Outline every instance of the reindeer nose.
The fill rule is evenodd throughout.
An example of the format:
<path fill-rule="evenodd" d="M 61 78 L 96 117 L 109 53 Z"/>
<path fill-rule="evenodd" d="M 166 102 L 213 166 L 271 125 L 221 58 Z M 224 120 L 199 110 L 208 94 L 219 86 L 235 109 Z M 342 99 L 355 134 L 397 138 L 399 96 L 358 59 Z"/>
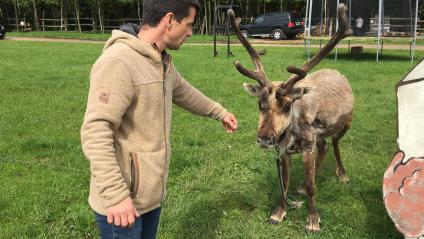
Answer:
<path fill-rule="evenodd" d="M 275 135 L 265 136 L 258 135 L 257 138 L 257 143 L 262 147 L 268 147 L 272 146 L 276 143 L 276 139 Z"/>

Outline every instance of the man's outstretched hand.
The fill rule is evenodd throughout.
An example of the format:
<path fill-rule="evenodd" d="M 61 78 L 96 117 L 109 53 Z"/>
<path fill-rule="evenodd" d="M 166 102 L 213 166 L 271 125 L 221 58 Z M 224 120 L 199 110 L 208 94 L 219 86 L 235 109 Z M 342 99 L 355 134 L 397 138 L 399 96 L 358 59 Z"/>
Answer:
<path fill-rule="evenodd" d="M 225 129 L 228 133 L 232 133 L 235 132 L 238 126 L 237 124 L 237 120 L 235 116 L 231 113 L 229 112 L 222 121 L 222 124 Z"/>

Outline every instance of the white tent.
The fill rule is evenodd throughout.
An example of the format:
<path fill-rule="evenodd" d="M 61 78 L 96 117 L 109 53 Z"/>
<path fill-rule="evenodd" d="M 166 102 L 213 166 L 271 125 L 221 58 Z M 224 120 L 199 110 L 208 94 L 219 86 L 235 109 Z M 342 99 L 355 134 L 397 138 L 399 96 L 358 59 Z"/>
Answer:
<path fill-rule="evenodd" d="M 420 157 L 424 156 L 424 133 L 424 109 L 423 105 L 424 101 L 424 94 L 422 93 L 424 90 L 424 62 L 422 59 L 397 85 L 398 118 L 398 145 L 400 150 L 404 151 L 405 155 L 405 160 L 407 160 L 411 157 Z"/>

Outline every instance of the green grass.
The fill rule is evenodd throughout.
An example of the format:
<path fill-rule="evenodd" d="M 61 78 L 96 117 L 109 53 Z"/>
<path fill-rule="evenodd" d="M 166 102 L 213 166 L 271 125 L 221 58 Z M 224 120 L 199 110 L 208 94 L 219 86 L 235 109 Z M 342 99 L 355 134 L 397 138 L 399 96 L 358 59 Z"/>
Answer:
<path fill-rule="evenodd" d="M 287 219 L 279 225 L 271 225 L 266 221 L 277 204 L 279 195 L 274 162 L 275 152 L 262 150 L 256 146 L 255 139 L 258 117 L 256 100 L 248 96 L 242 88 L 242 82 L 253 82 L 238 74 L 232 62 L 237 59 L 251 66 L 244 49 L 233 46 L 234 58 L 225 58 L 225 47 L 219 47 L 219 58 L 211 58 L 212 48 L 204 46 L 184 46 L 180 51 L 171 53 L 180 72 L 194 85 L 237 115 L 240 127 L 237 133 L 230 135 L 225 133 L 219 122 L 195 116 L 174 107 L 172 137 L 173 151 L 167 199 L 164 203 L 158 238 L 402 238 L 387 215 L 383 204 L 381 189 L 382 176 L 396 148 L 396 113 L 395 84 L 412 66 L 409 62 L 408 52 L 385 51 L 382 62 L 375 63 L 374 51 L 353 60 L 341 49 L 337 63 L 330 56 L 316 68 L 336 68 L 349 78 L 355 97 L 354 126 L 341 141 L 341 149 L 345 167 L 351 180 L 347 185 L 337 182 L 333 153 L 329 154 L 317 178 L 317 206 L 322 222 L 322 232 L 313 235 L 303 232 L 308 211 L 305 206 L 295 210 L 289 210 Z M 3 41 L 1 47 L 0 86 L 0 169 L 2 180 L 0 187 L 0 238 L 98 238 L 93 214 L 87 204 L 89 181 L 89 164 L 81 152 L 79 134 L 86 103 L 90 67 L 102 51 L 102 45 L 61 43 Z M 270 47 L 263 60 L 268 76 L 274 80 L 287 79 L 288 73 L 282 71 L 288 64 L 301 65 L 305 60 L 302 49 Z M 303 168 L 300 156 L 295 156 L 291 173 L 290 195 L 294 193 L 303 176 Z M 422 57 L 424 53 L 418 52 L 417 59 Z"/>

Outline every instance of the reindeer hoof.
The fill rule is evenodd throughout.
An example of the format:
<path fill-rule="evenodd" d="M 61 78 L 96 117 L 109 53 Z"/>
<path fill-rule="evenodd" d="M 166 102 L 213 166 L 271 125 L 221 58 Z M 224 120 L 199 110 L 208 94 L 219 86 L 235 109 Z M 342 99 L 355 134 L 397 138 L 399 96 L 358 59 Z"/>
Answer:
<path fill-rule="evenodd" d="M 319 222 L 320 224 L 320 218 L 318 214 L 312 214 L 308 216 L 307 224 L 305 228 L 308 232 L 318 232 L 320 231 L 320 227 Z"/>
<path fill-rule="evenodd" d="M 336 171 L 336 173 L 338 177 L 340 182 L 345 183 L 349 182 L 349 178 L 344 171 Z"/>
<path fill-rule="evenodd" d="M 283 220 L 287 214 L 287 211 L 284 209 L 280 207 L 278 207 L 273 213 L 270 217 L 270 223 L 273 224 L 277 224 L 283 221 Z"/>

